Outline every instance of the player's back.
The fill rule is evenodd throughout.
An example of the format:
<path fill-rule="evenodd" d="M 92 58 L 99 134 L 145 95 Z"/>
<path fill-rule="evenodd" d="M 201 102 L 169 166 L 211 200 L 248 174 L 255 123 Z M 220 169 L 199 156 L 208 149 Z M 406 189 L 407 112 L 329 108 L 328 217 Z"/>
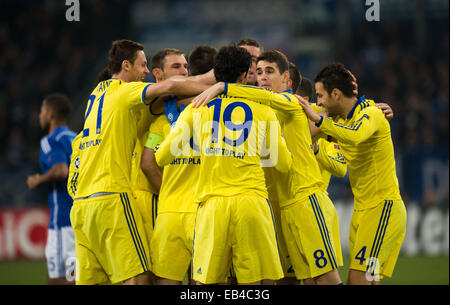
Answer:
<path fill-rule="evenodd" d="M 292 167 L 287 176 L 284 174 L 268 169 L 266 173 L 268 180 L 268 184 L 275 195 L 280 203 L 280 206 L 285 206 L 302 199 L 306 198 L 320 188 L 323 184 L 318 163 L 313 153 L 311 137 L 308 120 L 296 97 L 290 93 L 290 90 L 281 93 L 277 93 L 257 87 L 248 86 L 237 84 L 229 84 L 227 91 L 229 95 L 243 97 L 247 98 L 254 101 L 258 101 L 273 108 L 280 123 L 282 132 L 293 159 Z M 284 181 L 284 183 L 277 183 L 280 181 Z M 285 192 L 287 187 L 289 193 Z"/>
<path fill-rule="evenodd" d="M 200 108 L 202 126 L 201 145 L 201 157 L 200 176 L 197 191 L 197 200 L 203 201 L 210 197 L 217 196 L 233 196 L 247 194 L 251 194 L 267 198 L 267 192 L 262 164 L 262 156 L 267 146 L 274 148 L 278 141 L 283 141 L 280 136 L 279 126 L 274 111 L 266 106 L 241 98 L 234 98 L 223 95 L 211 101 L 204 107 Z M 283 151 L 279 151 L 278 145 L 275 150 L 271 149 L 271 160 L 279 166 L 289 162 Z M 194 122 L 194 132 L 198 130 Z"/>
<path fill-rule="evenodd" d="M 131 190 L 130 182 L 131 164 L 132 153 L 135 147 L 137 134 L 137 124 L 140 112 L 145 106 L 145 90 L 151 84 L 140 82 L 133 82 L 127 83 L 117 79 L 110 79 L 99 83 L 90 96 L 86 112 L 83 134 L 80 144 L 80 157 L 83 161 L 80 168 L 80 178 L 76 198 L 80 198 L 101 192 L 127 192 Z"/>

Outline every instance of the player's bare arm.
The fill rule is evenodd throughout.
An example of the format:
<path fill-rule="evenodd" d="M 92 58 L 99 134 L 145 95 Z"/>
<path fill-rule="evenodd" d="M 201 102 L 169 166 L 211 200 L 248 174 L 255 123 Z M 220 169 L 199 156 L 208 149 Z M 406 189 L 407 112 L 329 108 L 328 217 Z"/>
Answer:
<path fill-rule="evenodd" d="M 151 112 L 155 114 L 161 114 L 164 110 L 164 101 L 168 95 L 177 95 L 179 100 L 184 100 L 183 104 L 187 105 L 192 101 L 192 97 L 190 100 L 189 97 L 195 96 L 202 91 L 212 85 L 216 83 L 213 71 L 212 69 L 211 71 L 201 75 L 187 77 L 178 75 L 177 76 L 173 76 L 166 80 L 156 84 L 161 84 L 164 82 L 169 80 L 174 81 L 178 81 L 183 82 L 188 81 L 189 83 L 194 82 L 199 84 L 199 90 L 204 89 L 199 92 L 194 89 L 195 94 L 190 94 L 186 91 L 181 94 L 175 94 L 171 92 L 166 93 L 159 96 L 156 100 L 151 103 L 150 108 Z M 152 87 L 156 85 L 155 83 Z M 147 94 L 146 97 L 147 100 Z"/>
<path fill-rule="evenodd" d="M 44 174 L 35 174 L 27 177 L 27 183 L 28 187 L 32 190 L 36 188 L 41 184 L 53 182 L 65 179 L 68 177 L 69 169 L 66 163 L 57 163 L 51 167 L 49 171 Z"/>
<path fill-rule="evenodd" d="M 321 120 L 322 116 L 315 112 L 313 108 L 310 106 L 309 102 L 304 99 L 300 97 L 298 97 L 299 103 L 303 108 L 308 118 L 315 123 L 317 123 Z"/>
<path fill-rule="evenodd" d="M 152 100 L 158 97 L 166 95 L 185 95 L 190 96 L 199 94 L 210 87 L 210 85 L 203 84 L 199 82 L 186 79 L 187 78 L 175 78 L 175 77 L 153 84 L 147 88 L 145 95 L 145 100 Z"/>
<path fill-rule="evenodd" d="M 200 82 L 204 84 L 212 85 L 216 83 L 216 79 L 214 75 L 214 71 L 212 68 L 211 70 L 203 74 L 201 74 L 193 76 L 189 76 L 188 79 L 191 80 Z"/>
<path fill-rule="evenodd" d="M 218 95 L 224 92 L 225 88 L 225 83 L 223 82 L 219 82 L 214 85 L 210 87 L 206 90 L 204 91 L 196 97 L 194 99 L 192 102 L 192 106 L 193 108 L 197 108 L 206 104 L 213 98 Z"/>
<path fill-rule="evenodd" d="M 156 192 L 159 193 L 161 187 L 162 181 L 162 175 L 161 171 L 156 162 L 155 157 L 154 150 L 145 146 L 141 158 L 141 168 L 148 180 L 151 185 Z"/>

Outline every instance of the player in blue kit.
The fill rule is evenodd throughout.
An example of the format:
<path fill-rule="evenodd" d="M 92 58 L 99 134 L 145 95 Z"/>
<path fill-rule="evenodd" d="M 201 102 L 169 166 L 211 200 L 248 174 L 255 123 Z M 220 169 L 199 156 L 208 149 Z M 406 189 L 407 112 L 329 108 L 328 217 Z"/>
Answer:
<path fill-rule="evenodd" d="M 43 184 L 48 184 L 48 201 L 50 208 L 50 216 L 48 234 L 45 252 L 47 263 L 49 284 L 73 284 L 74 282 L 68 281 L 66 276 L 72 270 L 74 270 L 75 258 L 75 252 L 74 235 L 69 216 L 73 201 L 67 191 L 67 180 L 72 149 L 72 142 L 76 135 L 74 132 L 67 127 L 67 119 L 71 111 L 71 105 L 69 99 L 63 94 L 54 93 L 47 96 L 43 101 L 39 115 L 40 127 L 45 130 L 48 129 L 48 134 L 40 140 L 40 167 L 43 174 L 35 174 L 27 177 L 27 181 L 28 187 L 32 190 Z"/>

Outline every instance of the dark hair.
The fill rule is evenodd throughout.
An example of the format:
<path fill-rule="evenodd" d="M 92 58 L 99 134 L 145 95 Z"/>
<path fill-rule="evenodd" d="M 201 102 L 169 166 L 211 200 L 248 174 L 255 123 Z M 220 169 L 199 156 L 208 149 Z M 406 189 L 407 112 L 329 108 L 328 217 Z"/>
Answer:
<path fill-rule="evenodd" d="M 122 68 L 122 61 L 127 60 L 133 64 L 137 56 L 136 52 L 144 49 L 143 45 L 139 43 L 129 40 L 124 39 L 120 40 L 113 41 L 111 49 L 109 50 L 108 59 L 108 67 L 111 74 L 119 73 Z"/>
<path fill-rule="evenodd" d="M 259 48 L 261 53 L 264 52 L 264 48 L 263 47 L 260 43 L 253 39 L 249 38 L 245 38 L 245 39 L 240 40 L 236 45 L 240 47 L 245 46 L 252 46 L 257 47 Z"/>
<path fill-rule="evenodd" d="M 353 79 L 348 71 L 342 63 L 331 63 L 320 71 L 316 77 L 314 82 L 322 82 L 325 90 L 330 94 L 334 88 L 336 88 L 343 92 L 346 97 L 354 97 L 355 95 L 353 92 L 354 88 L 352 83 Z"/>
<path fill-rule="evenodd" d="M 298 88 L 294 93 L 295 93 L 303 97 L 305 96 L 309 97 L 309 102 L 312 102 L 314 94 L 314 90 L 313 85 L 310 79 L 303 77 Z"/>
<path fill-rule="evenodd" d="M 291 62 L 289 62 L 289 66 L 290 78 L 292 82 L 292 92 L 295 94 L 302 80 L 302 76 L 300 72 L 295 64 Z"/>
<path fill-rule="evenodd" d="M 182 55 L 185 53 L 177 49 L 171 48 L 166 48 L 159 51 L 152 57 L 151 62 L 151 69 L 157 68 L 164 69 L 164 61 L 166 57 L 167 56 L 171 54 Z"/>
<path fill-rule="evenodd" d="M 257 59 L 257 63 L 258 62 L 263 60 L 272 63 L 276 63 L 280 73 L 281 74 L 288 70 L 289 68 L 289 62 L 287 58 L 284 54 L 279 51 L 275 50 L 270 50 L 272 51 L 267 51 L 262 53 Z"/>
<path fill-rule="evenodd" d="M 97 77 L 96 84 L 97 85 L 101 82 L 110 79 L 112 76 L 112 74 L 109 68 L 105 68 L 99 73 Z"/>
<path fill-rule="evenodd" d="M 190 52 L 188 60 L 189 64 L 189 75 L 196 75 L 203 74 L 209 71 L 213 68 L 216 55 L 217 55 L 218 51 L 217 49 L 211 46 L 207 45 L 198 45 Z"/>
<path fill-rule="evenodd" d="M 53 110 L 57 118 L 57 120 L 62 121 L 66 121 L 68 118 L 72 110 L 72 106 L 70 101 L 68 97 L 66 95 L 59 93 L 52 93 L 45 97 L 43 102 L 45 103 L 45 107 L 46 107 Z"/>
<path fill-rule="evenodd" d="M 221 82 L 219 81 L 235 83 L 237 79 L 242 73 L 247 72 L 250 67 L 252 60 L 250 53 L 246 49 L 239 47 L 235 45 L 231 45 L 220 48 L 215 60 L 214 69 L 214 74 L 217 82 Z"/>

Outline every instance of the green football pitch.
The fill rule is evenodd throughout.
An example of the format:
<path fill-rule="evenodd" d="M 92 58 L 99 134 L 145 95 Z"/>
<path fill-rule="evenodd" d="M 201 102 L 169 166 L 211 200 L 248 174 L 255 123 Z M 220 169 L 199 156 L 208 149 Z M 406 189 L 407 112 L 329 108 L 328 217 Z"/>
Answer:
<path fill-rule="evenodd" d="M 405 256 L 399 257 L 392 279 L 383 279 L 382 284 L 395 285 L 449 285 L 449 256 L 438 256 L 434 257 L 418 256 L 411 257 Z M 6 261 L 0 262 L 0 285 L 46 285 L 46 266 L 44 261 Z M 345 264 L 343 268 L 340 268 L 340 274 L 345 283 L 348 271 L 348 264 Z M 344 262 L 348 262 L 348 258 L 344 258 Z"/>

